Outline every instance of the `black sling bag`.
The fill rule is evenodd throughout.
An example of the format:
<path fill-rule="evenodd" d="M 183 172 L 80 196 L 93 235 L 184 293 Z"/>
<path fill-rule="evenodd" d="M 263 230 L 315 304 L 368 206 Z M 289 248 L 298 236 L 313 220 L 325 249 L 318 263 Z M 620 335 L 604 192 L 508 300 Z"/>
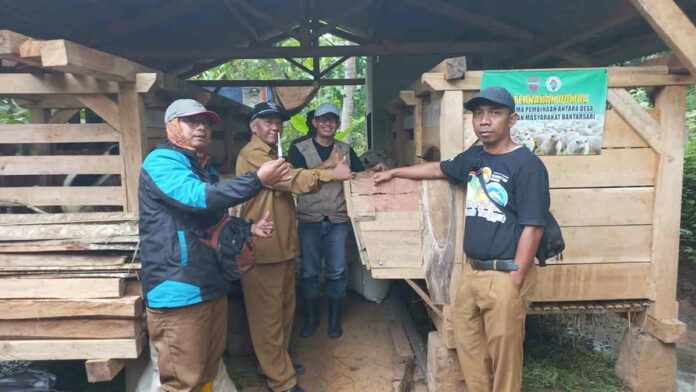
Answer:
<path fill-rule="evenodd" d="M 546 211 L 545 224 L 543 234 L 538 247 L 536 254 L 540 266 L 546 266 L 546 260 L 554 257 L 558 260 L 563 260 L 562 252 L 565 248 L 565 244 L 560 227 L 550 211 Z M 511 223 L 518 224 L 517 215 L 512 211 L 499 203 L 489 195 L 486 185 L 486 182 L 482 174 L 480 169 L 475 173 L 483 190 L 489 200 L 501 209 L 506 216 L 506 221 L 512 220 Z"/>

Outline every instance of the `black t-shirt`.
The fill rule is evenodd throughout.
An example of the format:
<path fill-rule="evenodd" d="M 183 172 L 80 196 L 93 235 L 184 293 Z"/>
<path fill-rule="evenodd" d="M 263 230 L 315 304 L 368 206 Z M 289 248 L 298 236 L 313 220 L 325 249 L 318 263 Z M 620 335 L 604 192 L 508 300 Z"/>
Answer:
<path fill-rule="evenodd" d="M 466 226 L 464 238 L 464 250 L 468 257 L 481 260 L 502 259 L 514 259 L 518 241 L 524 225 L 544 226 L 550 202 L 548 175 L 543 162 L 525 147 L 520 147 L 510 152 L 502 154 L 490 154 L 483 151 L 483 146 L 474 146 L 452 159 L 441 162 L 440 167 L 446 177 L 455 182 L 467 182 L 466 203 Z M 478 169 L 482 170 L 489 196 L 516 214 L 519 224 L 508 222 L 503 211 L 488 198 L 483 190 L 475 173 Z"/>
<path fill-rule="evenodd" d="M 296 168 L 308 169 L 306 161 L 304 157 L 297 147 L 296 145 L 292 145 L 289 150 L 289 162 Z M 328 159 L 334 147 L 334 143 L 326 147 L 320 144 L 313 138 L 312 140 L 313 144 L 316 149 L 321 160 L 324 161 Z M 361 172 L 366 170 L 351 146 L 350 151 L 350 163 L 351 171 L 356 172 Z"/>

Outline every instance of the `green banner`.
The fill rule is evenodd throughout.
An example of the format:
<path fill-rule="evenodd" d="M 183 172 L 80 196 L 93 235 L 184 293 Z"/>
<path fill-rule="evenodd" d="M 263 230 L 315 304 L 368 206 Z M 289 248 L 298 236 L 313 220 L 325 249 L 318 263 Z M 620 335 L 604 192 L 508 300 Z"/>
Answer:
<path fill-rule="evenodd" d="M 492 86 L 505 87 L 514 96 L 518 121 L 510 132 L 514 141 L 525 146 L 539 155 L 561 155 L 600 154 L 603 136 L 607 86 L 607 69 L 588 69 L 584 70 L 537 70 L 515 71 L 485 71 L 481 83 L 481 89 Z"/>

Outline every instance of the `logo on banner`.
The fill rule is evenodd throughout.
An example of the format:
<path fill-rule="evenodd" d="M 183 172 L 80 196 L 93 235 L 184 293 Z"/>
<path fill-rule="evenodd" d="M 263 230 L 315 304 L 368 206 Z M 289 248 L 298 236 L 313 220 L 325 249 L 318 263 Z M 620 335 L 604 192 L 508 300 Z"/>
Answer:
<path fill-rule="evenodd" d="M 540 86 L 540 84 L 539 77 L 533 76 L 528 78 L 528 90 L 531 92 L 535 92 L 539 90 Z"/>
<path fill-rule="evenodd" d="M 561 79 L 557 76 L 552 76 L 546 79 L 546 88 L 551 92 L 557 92 L 555 91 L 561 90 L 560 89 L 562 85 Z"/>

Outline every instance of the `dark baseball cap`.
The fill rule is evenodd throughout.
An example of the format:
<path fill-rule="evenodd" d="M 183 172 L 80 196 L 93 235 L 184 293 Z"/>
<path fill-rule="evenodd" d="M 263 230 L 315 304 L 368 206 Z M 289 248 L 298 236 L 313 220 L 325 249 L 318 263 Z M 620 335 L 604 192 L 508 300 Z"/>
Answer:
<path fill-rule="evenodd" d="M 502 87 L 492 86 L 482 90 L 465 104 L 465 108 L 471 111 L 475 110 L 479 106 L 483 104 L 497 103 L 508 107 L 514 114 L 515 110 L 515 103 L 513 98 L 509 91 Z"/>
<path fill-rule="evenodd" d="M 266 102 L 261 102 L 255 105 L 252 111 L 251 116 L 251 121 L 259 117 L 276 116 L 281 117 L 282 121 L 286 121 L 290 118 L 286 112 L 279 105 L 271 101 Z"/>
<path fill-rule="evenodd" d="M 173 101 L 166 110 L 164 119 L 166 123 L 176 118 L 193 116 L 201 114 L 207 116 L 211 124 L 217 124 L 221 122 L 221 118 L 217 113 L 208 110 L 200 103 L 192 99 L 180 99 Z"/>

